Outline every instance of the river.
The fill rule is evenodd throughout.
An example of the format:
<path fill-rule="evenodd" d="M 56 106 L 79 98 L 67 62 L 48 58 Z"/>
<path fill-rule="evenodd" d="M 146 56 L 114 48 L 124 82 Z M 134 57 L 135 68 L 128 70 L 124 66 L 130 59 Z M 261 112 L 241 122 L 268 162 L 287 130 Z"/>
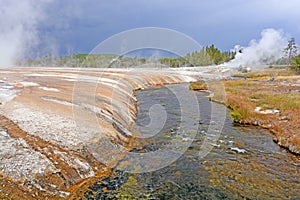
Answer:
<path fill-rule="evenodd" d="M 159 132 L 153 136 L 153 128 L 141 128 L 141 134 L 148 137 L 144 139 L 137 139 L 134 144 L 131 153 L 145 153 L 154 152 L 170 146 L 172 138 L 176 138 L 177 143 L 191 140 L 187 149 L 176 161 L 172 162 L 158 170 L 141 173 L 133 173 L 125 172 L 119 169 L 126 160 L 120 161 L 113 174 L 105 180 L 95 183 L 84 195 L 85 199 L 300 199 L 300 157 L 292 154 L 281 148 L 273 142 L 272 137 L 268 131 L 260 128 L 235 126 L 227 115 L 222 132 L 213 146 L 212 150 L 204 157 L 199 156 L 204 139 L 208 134 L 208 127 L 211 120 L 211 108 L 218 109 L 224 109 L 223 105 L 216 104 L 208 101 L 206 94 L 188 90 L 188 84 L 148 89 L 136 92 L 140 110 L 137 122 L 138 126 L 145 126 L 151 122 L 150 118 L 155 121 L 152 117 L 159 116 L 160 108 L 164 108 L 167 112 L 161 116 L 166 117 L 166 121 L 158 119 L 155 123 L 165 122 Z M 182 124 L 182 109 L 178 100 L 178 96 L 181 92 L 184 95 L 196 95 L 201 115 L 197 115 L 197 109 L 191 109 L 196 111 L 189 111 L 189 123 L 192 123 L 191 131 L 197 134 L 188 135 L 180 131 Z M 152 106 L 152 110 L 149 118 L 149 110 Z M 190 104 L 190 108 L 196 105 Z"/>

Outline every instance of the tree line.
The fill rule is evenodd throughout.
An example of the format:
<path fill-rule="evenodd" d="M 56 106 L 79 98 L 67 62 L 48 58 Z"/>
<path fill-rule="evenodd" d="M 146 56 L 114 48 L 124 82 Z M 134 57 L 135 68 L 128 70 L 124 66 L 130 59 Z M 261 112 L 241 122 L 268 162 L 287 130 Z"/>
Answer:
<path fill-rule="evenodd" d="M 224 63 L 234 59 L 236 52 L 228 51 L 222 52 L 212 44 L 212 45 L 204 47 L 197 51 L 190 53 L 183 57 L 169 58 L 161 58 L 160 60 L 162 65 L 163 64 L 172 67 L 193 66 L 201 66 L 216 65 Z"/>
<path fill-rule="evenodd" d="M 46 56 L 40 59 L 26 60 L 19 63 L 20 65 L 35 66 L 56 66 L 79 67 L 111 67 L 116 68 L 133 67 L 137 66 L 146 65 L 150 63 L 155 63 L 155 66 L 177 67 L 192 66 L 203 66 L 218 65 L 229 61 L 235 58 L 236 52 L 232 51 L 225 51 L 223 52 L 217 48 L 213 45 L 202 47 L 200 50 L 189 53 L 182 57 L 164 57 L 160 58 L 158 57 L 140 58 L 134 57 L 120 56 L 112 54 L 91 55 L 85 54 L 76 54 L 65 56 L 56 57 L 50 56 Z M 298 54 L 298 48 L 296 45 L 295 39 L 291 38 L 288 42 L 287 47 L 283 49 L 284 53 L 283 57 L 274 63 L 269 63 L 272 64 L 285 65 L 287 69 L 294 69 L 300 71 L 300 54 Z"/>

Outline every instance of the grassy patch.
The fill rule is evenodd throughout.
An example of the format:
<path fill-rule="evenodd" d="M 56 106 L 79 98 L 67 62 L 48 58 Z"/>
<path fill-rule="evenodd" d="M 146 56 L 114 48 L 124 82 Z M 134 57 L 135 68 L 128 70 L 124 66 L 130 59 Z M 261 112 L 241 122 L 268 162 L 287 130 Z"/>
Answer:
<path fill-rule="evenodd" d="M 297 71 L 295 70 L 276 69 L 271 68 L 272 69 L 267 69 L 263 71 L 256 72 L 240 73 L 234 74 L 233 77 L 244 78 L 269 78 L 279 76 L 291 76 L 297 73 Z"/>
<path fill-rule="evenodd" d="M 246 124 L 255 124 L 270 129 L 274 135 L 274 140 L 278 142 L 281 146 L 284 146 L 294 152 L 300 154 L 300 76 L 289 76 L 289 74 L 293 74 L 293 72 L 283 70 L 273 69 L 265 72 L 253 73 L 247 75 L 252 78 L 233 80 L 223 80 L 224 89 L 223 92 L 220 84 L 210 83 L 208 84 L 209 88 L 213 95 L 210 99 L 220 102 L 220 99 L 224 99 L 224 102 L 229 109 L 231 118 L 236 122 Z M 274 76 L 275 80 L 273 81 L 267 81 L 273 71 L 278 72 L 278 76 Z M 270 113 L 266 112 L 259 112 L 268 110 L 275 111 Z M 260 107 L 260 111 L 254 110 L 258 107 Z M 227 92 L 224 95 L 224 90 Z"/>
<path fill-rule="evenodd" d="M 197 81 L 199 82 L 192 83 L 189 85 L 189 89 L 192 90 L 208 90 L 208 87 L 206 83 L 204 82 L 206 81 Z"/>
<path fill-rule="evenodd" d="M 239 122 L 241 120 L 241 116 L 239 112 L 235 111 L 231 111 L 230 114 L 231 118 L 236 122 Z"/>

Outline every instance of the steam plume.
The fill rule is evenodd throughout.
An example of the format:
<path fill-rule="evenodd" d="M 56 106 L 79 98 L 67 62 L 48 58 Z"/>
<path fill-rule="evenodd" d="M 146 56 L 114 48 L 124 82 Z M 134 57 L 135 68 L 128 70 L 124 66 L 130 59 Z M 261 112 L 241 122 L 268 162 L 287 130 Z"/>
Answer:
<path fill-rule="evenodd" d="M 273 63 L 282 58 L 284 54 L 283 50 L 287 45 L 288 39 L 282 31 L 273 29 L 266 29 L 261 32 L 261 37 L 259 41 L 251 40 L 248 47 L 241 47 L 237 45 L 234 50 L 237 52 L 235 59 L 225 64 L 227 66 L 239 67 L 240 66 L 248 66 L 252 67 L 260 65 Z M 237 51 L 241 48 L 241 52 Z"/>
<path fill-rule="evenodd" d="M 28 55 L 31 48 L 37 45 L 39 41 L 37 29 L 40 22 L 42 22 L 45 16 L 43 10 L 46 4 L 50 3 L 50 0 L 39 1 L 31 0 L 0 0 L 0 62 L 0 67 L 9 67 L 14 65 L 17 60 L 23 58 Z"/>

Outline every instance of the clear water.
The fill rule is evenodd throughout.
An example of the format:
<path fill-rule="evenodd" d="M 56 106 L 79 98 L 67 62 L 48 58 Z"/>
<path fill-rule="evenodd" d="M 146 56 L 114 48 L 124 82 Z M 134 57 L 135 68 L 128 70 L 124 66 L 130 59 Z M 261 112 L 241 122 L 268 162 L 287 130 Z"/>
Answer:
<path fill-rule="evenodd" d="M 204 159 L 198 156 L 211 119 L 210 115 L 212 106 L 217 109 L 223 109 L 220 105 L 209 102 L 205 93 L 200 93 L 188 90 L 187 85 L 173 85 L 171 90 L 165 87 L 145 90 L 137 92 L 137 97 L 139 101 L 140 113 L 136 124 L 145 126 L 150 123 L 149 110 L 153 105 L 160 105 L 167 110 L 167 120 L 160 132 L 146 139 L 136 139 L 132 153 L 146 153 L 166 148 L 170 143 L 172 136 L 185 141 L 189 140 L 189 135 L 180 131 L 181 109 L 174 91 L 187 95 L 196 95 L 200 110 L 201 116 L 190 111 L 190 119 L 184 119 L 193 121 L 192 129 L 197 133 L 187 150 L 179 159 L 156 171 L 144 173 L 129 173 L 118 170 L 118 166 L 113 174 L 106 179 L 95 184 L 85 194 L 85 199 L 300 199 L 300 157 L 291 154 L 274 143 L 268 131 L 258 128 L 234 126 L 227 116 L 221 135 L 213 145 L 214 147 Z M 145 136 L 153 134 L 151 129 L 143 128 L 141 132 Z M 159 116 L 160 109 L 151 110 L 152 116 Z M 123 160 L 118 164 L 122 165 Z"/>

